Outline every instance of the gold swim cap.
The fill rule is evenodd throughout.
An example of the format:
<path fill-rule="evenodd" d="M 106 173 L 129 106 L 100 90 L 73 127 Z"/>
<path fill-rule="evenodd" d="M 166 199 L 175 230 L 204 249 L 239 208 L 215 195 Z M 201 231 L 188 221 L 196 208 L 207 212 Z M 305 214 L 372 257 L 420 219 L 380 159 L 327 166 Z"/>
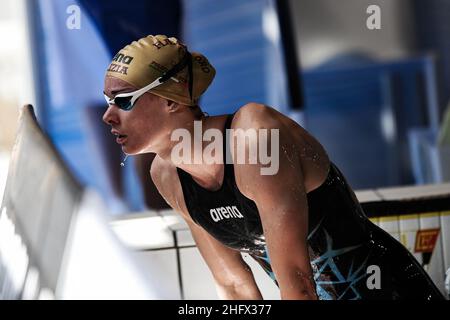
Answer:
<path fill-rule="evenodd" d="M 105 75 L 121 79 L 125 81 L 139 89 L 151 83 L 178 64 L 189 53 L 185 45 L 173 37 L 168 38 L 164 35 L 150 35 L 133 42 L 122 49 L 115 55 Z M 186 105 L 193 106 L 198 103 L 198 99 L 206 90 L 213 80 L 216 72 L 214 67 L 210 64 L 207 58 L 199 53 L 191 52 L 192 72 L 192 80 L 189 76 L 189 63 L 179 72 L 172 77 L 180 82 L 170 79 L 149 91 L 161 97 Z M 192 82 L 192 97 L 190 96 L 189 83 Z"/>

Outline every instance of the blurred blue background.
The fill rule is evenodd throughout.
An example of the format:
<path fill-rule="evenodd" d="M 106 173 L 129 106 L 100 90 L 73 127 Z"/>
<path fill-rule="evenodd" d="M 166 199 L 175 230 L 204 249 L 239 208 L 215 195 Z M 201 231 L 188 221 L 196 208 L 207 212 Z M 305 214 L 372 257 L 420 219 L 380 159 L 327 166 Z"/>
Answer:
<path fill-rule="evenodd" d="M 323 144 L 334 162 L 342 169 L 354 190 L 390 186 L 438 182 L 443 179 L 438 173 L 430 176 L 424 175 L 423 160 L 419 151 L 424 142 L 433 145 L 450 95 L 450 1 L 440 0 L 399 0 L 301 0 L 283 1 L 289 8 L 293 38 L 287 47 L 280 26 L 287 17 L 279 13 L 276 0 L 135 0 L 127 2 L 112 0 L 42 0 L 26 2 L 27 19 L 32 56 L 33 80 L 38 119 L 81 181 L 98 189 L 116 214 L 165 205 L 147 182 L 150 157 L 133 157 L 122 170 L 119 165 L 122 155 L 100 118 L 105 109 L 102 92 L 104 73 L 113 55 L 127 43 L 150 34 L 164 34 L 182 39 L 192 51 L 202 52 L 217 69 L 217 77 L 200 102 L 202 109 L 211 115 L 230 113 L 251 101 L 267 104 L 294 118 Z M 369 30 L 365 24 L 369 15 L 366 10 L 373 3 L 381 8 L 381 30 Z M 289 85 L 288 70 L 298 75 L 297 93 L 302 99 L 294 105 Z M 79 8 L 80 28 L 71 29 L 67 24 L 70 18 Z M 297 71 L 287 66 L 287 49 L 296 54 Z M 428 137 L 424 141 L 422 131 Z"/>

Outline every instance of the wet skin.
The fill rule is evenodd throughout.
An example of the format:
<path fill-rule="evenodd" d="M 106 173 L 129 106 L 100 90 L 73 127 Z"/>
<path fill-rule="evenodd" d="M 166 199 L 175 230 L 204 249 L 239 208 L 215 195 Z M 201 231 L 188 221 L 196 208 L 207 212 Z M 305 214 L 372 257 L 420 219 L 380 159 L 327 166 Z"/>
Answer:
<path fill-rule="evenodd" d="M 253 200 L 256 204 L 260 215 L 274 272 L 278 281 L 282 299 L 316 299 L 306 239 L 308 230 L 308 208 L 306 194 L 321 185 L 326 178 L 330 162 L 324 149 L 317 140 L 299 125 L 273 108 L 256 103 L 250 103 L 241 107 L 236 113 L 230 129 L 278 129 L 280 146 L 279 155 L 279 171 L 274 175 L 261 175 L 260 170 L 263 166 L 259 164 L 235 164 L 235 176 L 237 185 L 242 194 Z M 154 95 L 146 92 L 137 102 L 132 111 L 124 111 L 113 105 L 106 110 L 103 120 L 114 129 L 127 136 L 121 149 L 129 155 L 154 151 L 157 155 L 152 165 L 151 176 L 161 194 L 172 207 L 183 216 L 191 229 L 193 236 L 202 255 L 213 273 L 220 292 L 225 298 L 236 297 L 236 287 L 243 292 L 238 298 L 261 298 L 254 279 L 239 252 L 226 247 L 213 238 L 193 222 L 187 210 L 175 165 L 171 162 L 170 152 L 176 142 L 170 141 L 170 133 L 177 128 L 184 128 L 192 133 L 194 117 L 188 106 L 180 105 Z M 190 174 L 201 187 L 211 190 L 218 190 L 223 182 L 224 164 L 183 165 L 178 166 Z M 119 93 L 133 91 L 137 89 L 120 79 L 106 77 L 104 91 L 110 98 Z M 214 128 L 223 131 L 226 116 L 209 116 L 201 119 L 203 130 Z M 235 157 L 236 149 L 231 152 Z"/>

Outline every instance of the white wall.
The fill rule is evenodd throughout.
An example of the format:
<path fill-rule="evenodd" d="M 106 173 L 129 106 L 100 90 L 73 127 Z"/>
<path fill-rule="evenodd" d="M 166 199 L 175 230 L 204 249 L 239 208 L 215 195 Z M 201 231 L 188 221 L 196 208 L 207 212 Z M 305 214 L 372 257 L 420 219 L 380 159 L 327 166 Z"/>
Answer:
<path fill-rule="evenodd" d="M 0 150 L 9 152 L 12 146 L 14 140 L 19 109 L 22 105 L 35 102 L 31 57 L 26 10 L 26 0 L 1 0 L 0 15 L 0 38 L 2 42 L 0 46 L 0 112 L 2 116 L 0 118 Z M 4 173 L 0 171 L 0 176 Z"/>
<path fill-rule="evenodd" d="M 353 50 L 361 50 L 380 58 L 388 59 L 397 57 L 410 53 L 414 45 L 414 32 L 411 5 L 409 0 L 291 0 L 290 4 L 292 12 L 293 24 L 295 25 L 299 58 L 304 68 L 312 67 L 337 54 Z M 369 16 L 366 12 L 368 6 L 373 4 L 379 6 L 381 10 L 381 30 L 369 30 L 366 26 L 366 21 Z"/>

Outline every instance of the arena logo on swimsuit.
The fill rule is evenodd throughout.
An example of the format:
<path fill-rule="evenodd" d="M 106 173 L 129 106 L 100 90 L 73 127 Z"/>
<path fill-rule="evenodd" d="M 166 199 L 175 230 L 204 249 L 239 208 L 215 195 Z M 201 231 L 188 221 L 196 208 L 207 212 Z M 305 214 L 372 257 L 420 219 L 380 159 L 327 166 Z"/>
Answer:
<path fill-rule="evenodd" d="M 210 209 L 210 214 L 215 223 L 223 219 L 240 218 L 244 218 L 244 217 L 240 211 L 238 210 L 236 206 L 226 206 L 224 207 L 220 207 L 212 209 Z"/>

